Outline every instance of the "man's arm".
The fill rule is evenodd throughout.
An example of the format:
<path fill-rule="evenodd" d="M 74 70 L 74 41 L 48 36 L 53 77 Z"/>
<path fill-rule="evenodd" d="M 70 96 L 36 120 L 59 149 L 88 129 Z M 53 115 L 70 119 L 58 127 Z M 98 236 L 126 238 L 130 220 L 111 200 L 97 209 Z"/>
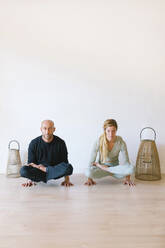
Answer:
<path fill-rule="evenodd" d="M 32 163 L 37 164 L 36 152 L 36 148 L 34 143 L 32 142 L 34 141 L 31 141 L 28 148 L 28 164 Z"/>
<path fill-rule="evenodd" d="M 60 158 L 61 162 L 69 163 L 68 160 L 68 153 L 66 145 L 64 141 L 61 143 L 60 152 Z"/>
<path fill-rule="evenodd" d="M 68 160 L 68 153 L 66 145 L 64 141 L 63 142 L 63 143 L 61 147 L 61 158 L 62 162 L 69 163 Z M 70 180 L 69 176 L 65 176 L 65 180 L 60 184 L 63 186 L 67 186 L 65 187 L 72 186 L 74 185 L 70 182 Z"/>

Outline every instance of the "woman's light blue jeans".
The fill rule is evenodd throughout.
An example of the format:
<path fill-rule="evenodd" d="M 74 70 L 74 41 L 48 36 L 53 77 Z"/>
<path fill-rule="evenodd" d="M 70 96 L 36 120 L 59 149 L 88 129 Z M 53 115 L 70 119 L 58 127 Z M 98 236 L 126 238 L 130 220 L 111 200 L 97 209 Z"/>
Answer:
<path fill-rule="evenodd" d="M 130 164 L 116 165 L 115 165 L 108 163 L 103 164 L 108 166 L 108 171 L 103 170 L 95 166 L 90 166 L 86 169 L 85 174 L 88 178 L 102 178 L 108 176 L 112 176 L 118 179 L 124 178 L 126 176 L 130 175 L 134 173 L 134 166 Z"/>

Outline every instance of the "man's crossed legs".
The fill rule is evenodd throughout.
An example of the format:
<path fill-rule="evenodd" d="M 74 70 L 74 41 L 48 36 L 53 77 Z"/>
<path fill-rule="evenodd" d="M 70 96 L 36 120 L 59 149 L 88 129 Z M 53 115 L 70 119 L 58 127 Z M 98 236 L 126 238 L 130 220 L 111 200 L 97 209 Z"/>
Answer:
<path fill-rule="evenodd" d="M 22 186 L 26 187 L 30 187 L 36 185 L 36 182 L 40 182 L 41 181 L 47 183 L 48 180 L 53 179 L 57 179 L 62 177 L 66 177 L 65 178 L 64 182 L 61 183 L 61 185 L 66 186 L 73 186 L 69 179 L 69 175 L 71 175 L 73 171 L 73 168 L 71 164 L 62 162 L 62 163 L 59 164 L 54 166 L 50 166 L 46 167 L 42 165 L 37 165 L 33 163 L 28 164 L 27 166 L 23 166 L 20 170 L 20 175 L 28 179 L 27 183 L 22 184 Z"/>

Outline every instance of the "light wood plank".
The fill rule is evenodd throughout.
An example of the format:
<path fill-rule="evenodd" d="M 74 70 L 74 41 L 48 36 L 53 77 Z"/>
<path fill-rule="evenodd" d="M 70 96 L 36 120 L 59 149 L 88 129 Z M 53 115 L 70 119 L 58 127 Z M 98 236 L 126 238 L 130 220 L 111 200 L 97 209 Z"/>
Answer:
<path fill-rule="evenodd" d="M 65 188 L 60 185 L 61 179 L 56 181 L 50 181 L 49 184 L 40 183 L 36 186 L 31 188 L 23 188 L 20 186 L 24 179 L 20 178 L 15 179 L 11 178 L 7 178 L 3 175 L 0 175 L 1 184 L 0 197 L 0 248 L 8 248 L 12 247 L 23 248 L 27 248 L 31 247 L 38 248 L 53 248 L 57 247 L 80 248 L 111 248 L 141 248 L 165 248 L 165 175 L 161 181 L 149 182 L 136 180 L 136 187 L 133 188 L 123 185 L 121 180 L 116 180 L 111 177 L 99 180 L 97 180 L 97 186 L 88 187 L 83 185 L 85 178 L 83 175 L 73 175 L 71 178 L 75 186 L 70 188 Z"/>

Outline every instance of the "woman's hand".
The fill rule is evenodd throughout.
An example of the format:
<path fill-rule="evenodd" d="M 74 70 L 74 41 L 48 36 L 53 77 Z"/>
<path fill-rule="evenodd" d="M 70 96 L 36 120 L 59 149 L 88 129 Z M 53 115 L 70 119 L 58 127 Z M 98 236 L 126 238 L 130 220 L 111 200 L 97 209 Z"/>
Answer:
<path fill-rule="evenodd" d="M 92 178 L 88 178 L 87 183 L 86 181 L 84 185 L 90 186 L 95 185 L 96 185 L 96 183 Z"/>
<path fill-rule="evenodd" d="M 94 162 L 93 164 L 92 162 L 92 165 L 98 167 L 99 163 L 98 162 Z"/>
<path fill-rule="evenodd" d="M 94 166 L 95 166 L 103 170 L 107 171 L 108 166 L 99 164 L 98 162 L 94 162 L 93 165 Z"/>

